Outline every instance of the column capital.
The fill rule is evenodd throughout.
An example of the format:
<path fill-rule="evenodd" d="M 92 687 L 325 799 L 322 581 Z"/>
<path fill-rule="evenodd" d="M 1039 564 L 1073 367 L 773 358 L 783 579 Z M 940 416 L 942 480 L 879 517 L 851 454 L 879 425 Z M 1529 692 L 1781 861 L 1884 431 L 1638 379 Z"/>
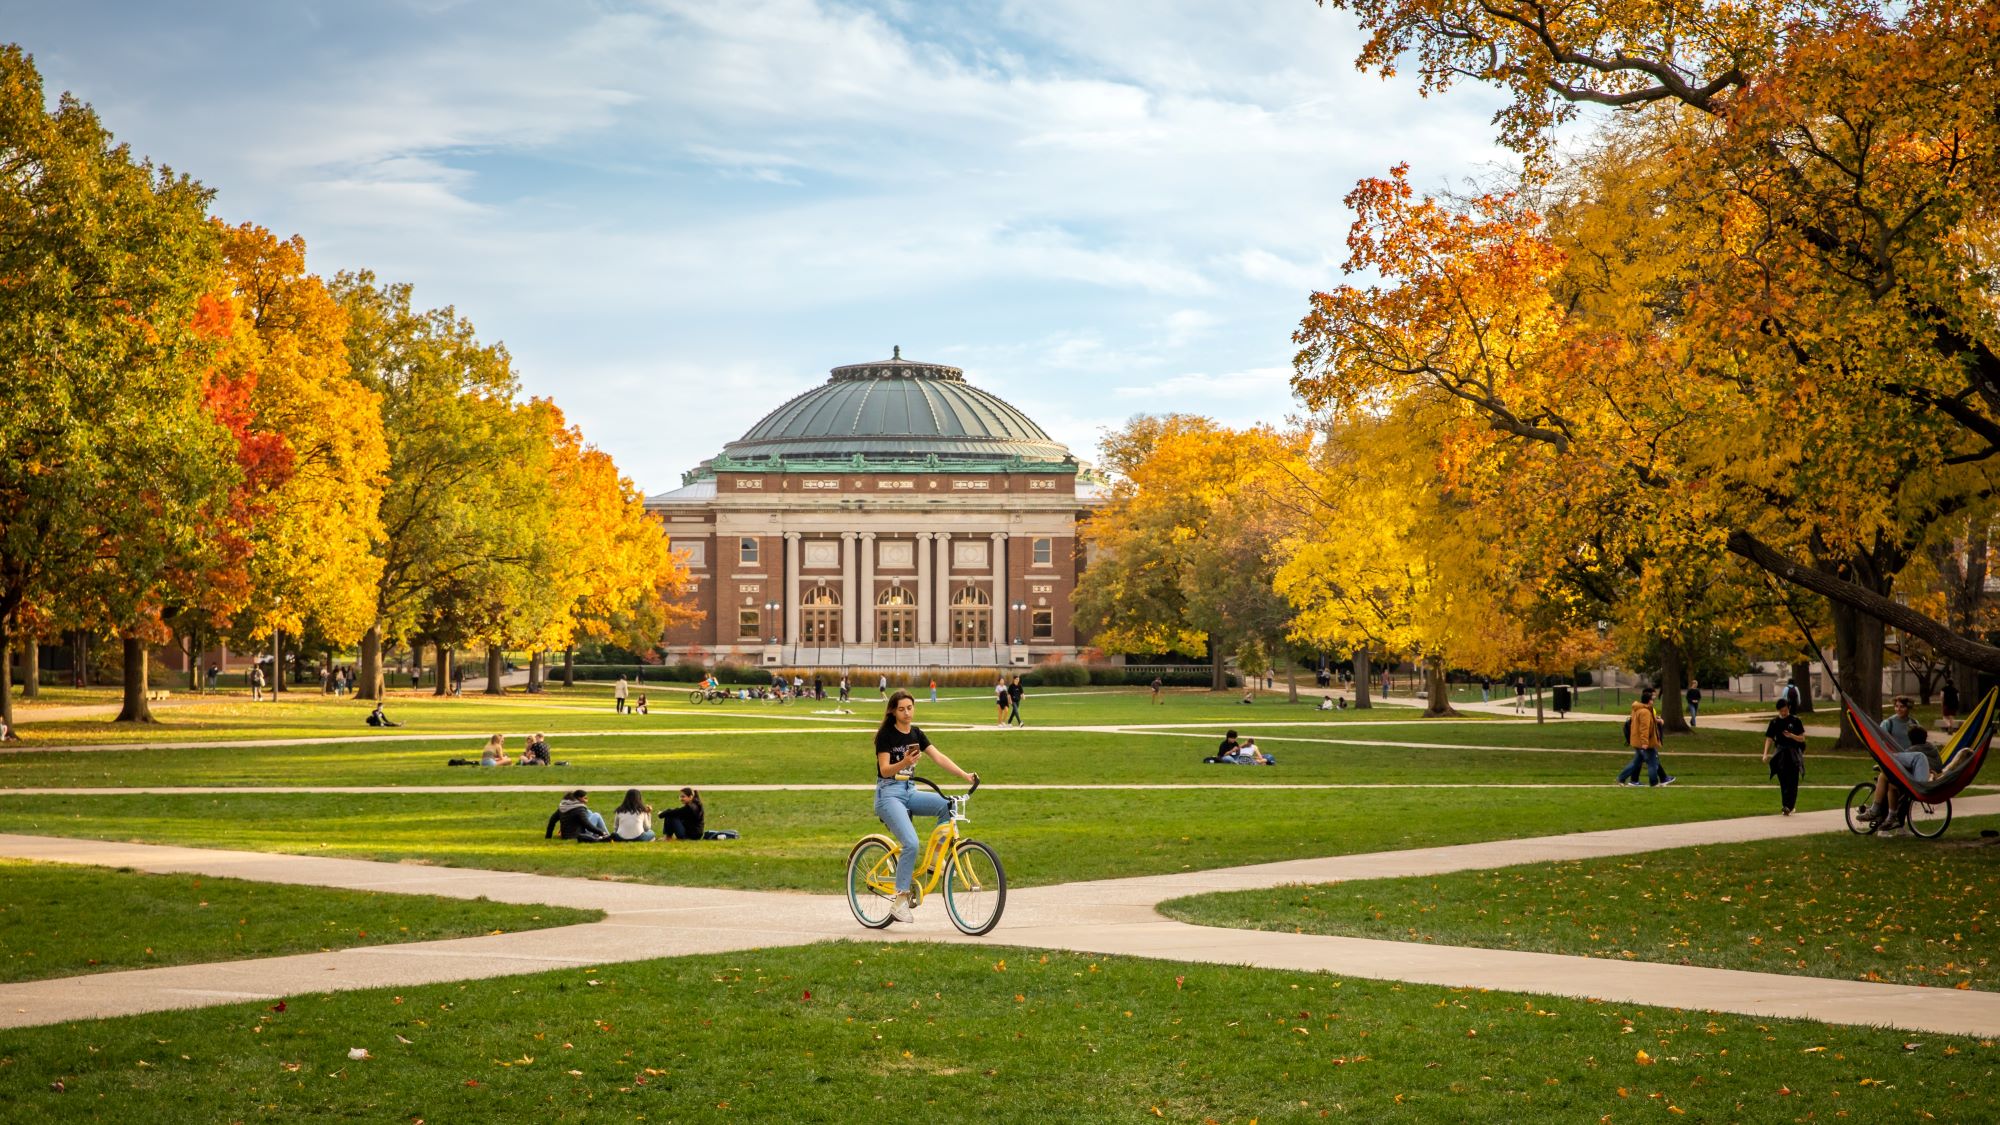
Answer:
<path fill-rule="evenodd" d="M 999 541 L 1008 538 L 1009 532 L 1004 531 L 995 531 L 990 533 L 990 538 L 995 541 Z"/>
<path fill-rule="evenodd" d="M 857 538 L 858 533 L 853 531 L 842 531 L 839 536 L 843 541 L 847 541 L 851 542 Z"/>
<path fill-rule="evenodd" d="M 938 531 L 933 533 L 938 540 L 943 541 L 949 540 L 952 536 L 952 533 L 948 531 Z"/>
<path fill-rule="evenodd" d="M 877 536 L 877 532 L 867 531 L 857 533 L 860 538 L 867 540 L 874 540 Z"/>
<path fill-rule="evenodd" d="M 930 541 L 933 537 L 933 533 L 926 531 L 920 531 L 915 533 L 915 538 L 920 541 Z"/>
<path fill-rule="evenodd" d="M 788 540 L 794 541 L 802 539 L 802 533 L 794 531 L 783 533 L 783 537 Z"/>

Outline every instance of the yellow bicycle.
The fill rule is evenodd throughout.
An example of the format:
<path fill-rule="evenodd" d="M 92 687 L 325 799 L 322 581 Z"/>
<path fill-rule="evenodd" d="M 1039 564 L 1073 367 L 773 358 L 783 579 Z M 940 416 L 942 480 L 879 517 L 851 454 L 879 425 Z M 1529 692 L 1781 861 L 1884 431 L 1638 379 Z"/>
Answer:
<path fill-rule="evenodd" d="M 958 824 L 969 819 L 966 809 L 978 781 L 962 796 L 947 796 L 931 781 L 918 777 L 911 780 L 927 786 L 948 802 L 950 815 L 928 835 L 910 892 L 910 905 L 914 907 L 927 895 L 942 889 L 948 917 L 956 928 L 970 936 L 983 936 L 997 925 L 1006 901 L 1005 873 L 996 852 L 987 844 L 961 837 Z M 888 835 L 877 833 L 865 836 L 852 847 L 847 865 L 847 897 L 855 919 L 868 928 L 880 929 L 890 924 L 900 844 Z"/>

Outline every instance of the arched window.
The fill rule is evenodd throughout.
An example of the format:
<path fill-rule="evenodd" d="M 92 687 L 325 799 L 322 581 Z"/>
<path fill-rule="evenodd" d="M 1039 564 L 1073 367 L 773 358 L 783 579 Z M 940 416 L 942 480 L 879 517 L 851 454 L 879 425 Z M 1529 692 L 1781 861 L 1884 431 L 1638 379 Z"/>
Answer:
<path fill-rule="evenodd" d="M 911 591 L 900 586 L 892 586 L 883 590 L 878 597 L 878 606 L 897 606 L 906 605 L 914 607 L 917 600 Z"/>
<path fill-rule="evenodd" d="M 975 646 L 991 644 L 991 597 L 984 588 L 974 585 L 962 586 L 953 596 L 950 609 L 950 635 L 952 644 L 962 646 Z"/>
<path fill-rule="evenodd" d="M 806 590 L 801 598 L 800 625 L 802 644 L 822 647 L 840 644 L 843 633 L 843 617 L 838 591 L 826 586 L 816 586 Z"/>

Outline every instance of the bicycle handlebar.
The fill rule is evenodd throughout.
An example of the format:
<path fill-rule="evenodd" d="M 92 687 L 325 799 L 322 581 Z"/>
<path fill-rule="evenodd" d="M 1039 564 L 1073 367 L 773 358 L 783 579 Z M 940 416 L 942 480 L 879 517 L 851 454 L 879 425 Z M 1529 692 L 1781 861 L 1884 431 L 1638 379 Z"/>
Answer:
<path fill-rule="evenodd" d="M 937 784 L 926 778 L 920 776 L 912 775 L 910 780 L 923 785 L 929 788 L 942 798 L 947 796 Z M 978 790 L 980 783 L 975 774 L 975 780 L 963 796 L 969 797 Z"/>

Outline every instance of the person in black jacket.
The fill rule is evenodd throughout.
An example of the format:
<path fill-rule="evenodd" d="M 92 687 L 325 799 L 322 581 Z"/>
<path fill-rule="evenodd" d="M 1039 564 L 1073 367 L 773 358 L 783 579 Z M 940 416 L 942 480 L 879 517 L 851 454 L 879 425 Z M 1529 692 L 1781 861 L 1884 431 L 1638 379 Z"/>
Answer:
<path fill-rule="evenodd" d="M 611 838 L 602 816 L 588 807 L 586 791 L 579 789 L 565 795 L 549 818 L 545 830 L 545 839 L 552 838 L 560 827 L 561 838 L 582 843 L 603 842 Z"/>
<path fill-rule="evenodd" d="M 688 841 L 704 839 L 705 814 L 704 807 L 697 791 L 689 787 L 684 787 L 679 790 L 680 807 L 662 811 L 659 815 L 664 836 Z"/>
<path fill-rule="evenodd" d="M 1024 691 L 1022 680 L 1017 674 L 1007 686 L 1007 694 L 1010 708 L 1007 720 L 1009 725 L 1024 726 L 1025 723 L 1020 714 L 1020 706 Z"/>

